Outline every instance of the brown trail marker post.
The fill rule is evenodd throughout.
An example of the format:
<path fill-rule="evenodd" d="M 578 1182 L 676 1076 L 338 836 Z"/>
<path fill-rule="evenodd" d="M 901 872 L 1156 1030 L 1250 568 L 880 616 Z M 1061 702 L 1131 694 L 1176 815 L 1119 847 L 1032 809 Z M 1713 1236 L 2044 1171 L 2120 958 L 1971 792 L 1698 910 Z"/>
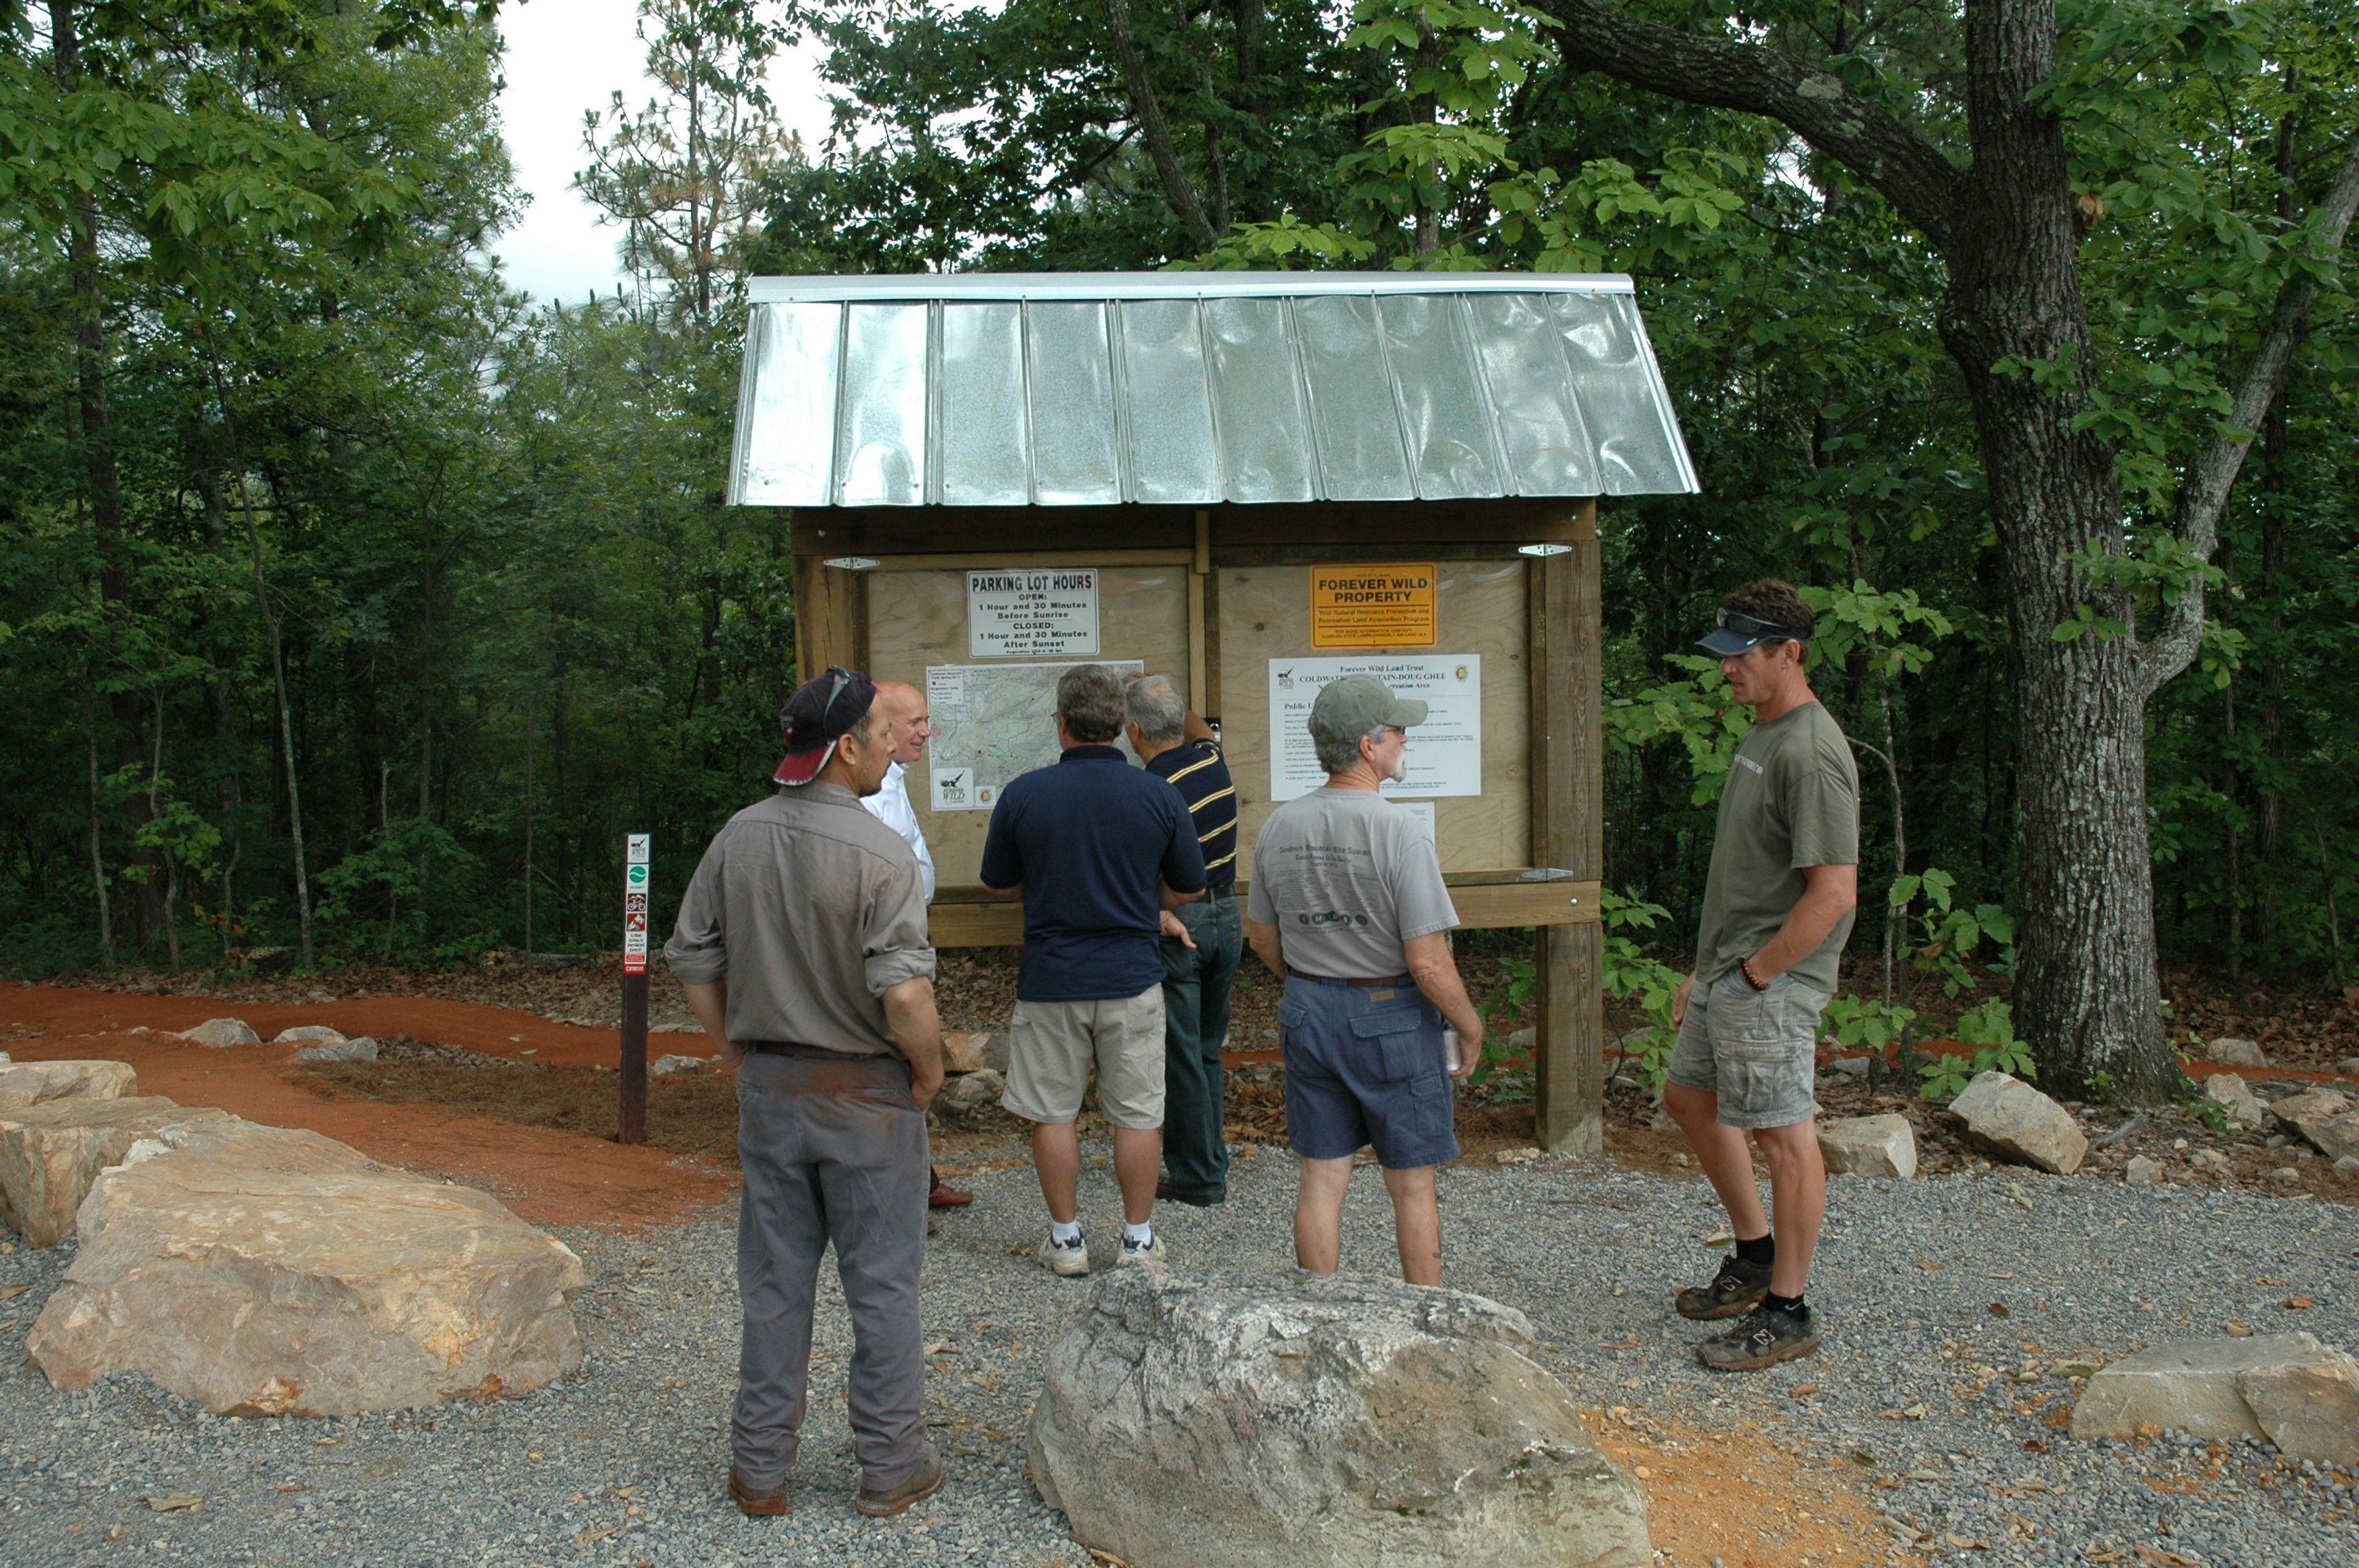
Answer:
<path fill-rule="evenodd" d="M 630 834 L 625 838 L 625 874 L 623 965 L 623 1003 L 618 1076 L 620 1104 L 617 1141 L 626 1145 L 645 1142 L 649 1004 L 647 974 L 649 864 L 649 834 Z"/>
<path fill-rule="evenodd" d="M 908 784 L 940 871 L 929 931 L 936 947 L 1016 944 L 1022 912 L 974 885 L 989 810 L 1008 776 L 1055 761 L 1054 678 L 1078 662 L 1166 673 L 1221 735 L 1238 795 L 1243 855 L 1276 804 L 1320 784 L 1303 721 L 1321 683 L 1369 672 L 1430 707 L 1409 748 L 1410 778 L 1385 791 L 1430 830 L 1464 926 L 1537 929 L 1537 1135 L 1552 1152 L 1598 1152 L 1603 1089 L 1599 498 L 1699 491 L 1627 276 L 1193 272 L 754 278 L 728 499 L 779 511 L 792 535 L 799 668 L 856 667 L 925 689 L 937 733 Z"/>

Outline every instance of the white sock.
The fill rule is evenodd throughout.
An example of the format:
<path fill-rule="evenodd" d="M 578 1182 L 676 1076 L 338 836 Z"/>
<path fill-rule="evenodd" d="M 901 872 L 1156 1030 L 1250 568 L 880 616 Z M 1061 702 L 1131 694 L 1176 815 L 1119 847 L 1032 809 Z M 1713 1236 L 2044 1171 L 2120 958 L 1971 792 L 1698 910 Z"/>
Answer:
<path fill-rule="evenodd" d="M 1146 1247 L 1152 1244 L 1152 1221 L 1136 1224 L 1125 1222 L 1124 1227 L 1124 1240 L 1125 1245 L 1136 1247 Z"/>
<path fill-rule="evenodd" d="M 1049 1227 L 1052 1243 L 1068 1247 L 1082 1240 L 1082 1227 L 1077 1220 L 1070 1222 L 1059 1222 L 1052 1220 Z"/>

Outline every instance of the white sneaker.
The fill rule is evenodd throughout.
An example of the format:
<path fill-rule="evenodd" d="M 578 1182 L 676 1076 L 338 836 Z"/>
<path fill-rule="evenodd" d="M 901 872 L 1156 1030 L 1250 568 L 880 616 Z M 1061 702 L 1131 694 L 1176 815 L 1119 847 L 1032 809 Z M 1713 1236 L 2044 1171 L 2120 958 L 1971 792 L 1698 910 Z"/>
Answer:
<path fill-rule="evenodd" d="M 1071 1278 L 1086 1276 L 1091 1269 L 1086 1240 L 1078 1238 L 1071 1243 L 1060 1243 L 1051 1237 L 1041 1243 L 1038 1254 L 1040 1261 L 1052 1272 L 1061 1277 Z"/>
<path fill-rule="evenodd" d="M 1166 1267 L 1169 1260 L 1169 1250 L 1161 1234 L 1158 1232 L 1152 1235 L 1148 1242 L 1143 1245 L 1135 1244 L 1126 1238 L 1123 1241 L 1118 1260 L 1118 1265 L 1150 1262 Z"/>

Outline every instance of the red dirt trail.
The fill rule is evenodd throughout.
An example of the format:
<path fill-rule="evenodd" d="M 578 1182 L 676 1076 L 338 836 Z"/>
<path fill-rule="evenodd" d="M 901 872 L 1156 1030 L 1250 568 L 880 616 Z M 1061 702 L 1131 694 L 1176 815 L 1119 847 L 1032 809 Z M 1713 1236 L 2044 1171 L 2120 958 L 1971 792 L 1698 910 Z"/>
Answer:
<path fill-rule="evenodd" d="M 432 1105 L 323 1099 L 286 1075 L 296 1046 L 268 1044 L 211 1050 L 169 1037 L 212 1017 L 238 1016 L 266 1038 L 295 1024 L 325 1024 L 349 1035 L 408 1033 L 422 1040 L 555 1065 L 613 1065 L 620 1052 L 616 1032 L 553 1022 L 527 1012 L 444 1000 L 375 997 L 303 1005 L 245 1003 L 38 986 L 0 985 L 0 1046 L 20 1062 L 94 1057 L 128 1062 L 138 1074 L 138 1092 L 223 1109 L 259 1123 L 319 1130 L 386 1163 L 482 1187 L 532 1223 L 635 1230 L 644 1226 L 684 1223 L 734 1194 L 734 1173 L 660 1150 L 484 1118 L 456 1115 Z"/>

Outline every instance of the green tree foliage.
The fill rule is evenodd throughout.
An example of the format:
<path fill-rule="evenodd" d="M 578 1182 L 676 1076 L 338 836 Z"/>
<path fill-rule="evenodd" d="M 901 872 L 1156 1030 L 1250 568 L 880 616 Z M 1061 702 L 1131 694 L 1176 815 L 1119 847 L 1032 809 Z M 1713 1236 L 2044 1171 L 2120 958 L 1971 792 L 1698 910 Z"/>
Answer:
<path fill-rule="evenodd" d="M 2082 606 L 2040 625 L 2018 626 L 1968 387 L 1941 334 L 1948 264 L 1921 230 L 1842 159 L 1777 122 L 1645 92 L 1569 63 L 1567 6 L 1502 0 L 1361 0 L 1351 10 L 1259 0 L 1094 8 L 1016 0 L 995 11 L 927 0 L 806 2 L 798 24 L 824 48 L 837 110 L 833 138 L 774 182 L 762 254 L 772 270 L 972 266 L 1420 266 L 1626 270 L 1635 276 L 1707 493 L 1608 504 L 1608 881 L 1689 922 L 1701 884 L 1719 779 L 1743 726 L 1689 644 L 1727 587 L 1773 571 L 1806 585 L 1827 627 L 1814 678 L 1863 752 L 1868 888 L 1854 962 L 1891 951 L 1897 1005 L 1932 946 L 1958 963 L 1958 919 L 1995 932 L 2015 900 L 2019 638 L 2148 637 L 2212 583 L 2201 653 L 2147 709 L 2158 910 L 2166 963 L 2228 963 L 2287 976 L 2336 971 L 2328 893 L 2352 907 L 2354 702 L 2330 659 L 2350 627 L 2359 533 L 2332 439 L 2351 394 L 2349 304 L 2319 232 L 2351 132 L 2350 5 L 2065 5 L 2060 67 L 2039 90 L 2066 131 L 2092 362 L 2021 362 L 2004 373 L 2082 392 L 2081 428 L 2109 445 L 2125 505 L 2121 540 L 2071 559 Z M 1942 158 L 1967 155 L 1964 44 L 1956 11 L 1780 5 L 1725 23 L 1814 72 L 1808 92 L 1880 105 Z M 2289 279 L 2318 284 L 2287 387 L 2235 481 L 2211 566 L 2186 542 L 2184 499 L 2232 425 L 2235 395 Z M 1642 3 L 1633 9 L 1707 35 L 1719 15 Z"/>
<path fill-rule="evenodd" d="M 1608 885 L 1626 891 L 1615 963 L 1642 1000 L 1691 928 L 1721 779 L 1745 723 L 1690 643 L 1728 587 L 1772 572 L 1803 584 L 1824 624 L 1813 679 L 1863 751 L 1864 893 L 1852 967 L 1862 1039 L 1939 992 L 1982 990 L 2013 949 L 2025 640 L 2074 652 L 2124 646 L 2201 600 L 2201 645 L 2146 708 L 2148 811 L 2164 959 L 2343 983 L 2359 900 L 2359 698 L 2338 675 L 2359 611 L 2359 528 L 2340 451 L 2354 412 L 2350 306 L 2319 216 L 2352 135 L 2351 5 L 2068 2 L 2042 102 L 2064 127 L 2089 347 L 2006 364 L 2008 383 L 2071 397 L 2118 476 L 2121 529 L 2062 560 L 2075 592 L 2045 624 L 2017 614 L 1967 381 L 1942 339 L 1950 265 L 1921 227 L 1841 158 L 1777 122 L 1624 86 L 1562 21 L 1573 0 L 650 0 L 642 21 L 660 92 L 590 126 L 581 188 L 613 215 L 637 275 L 625 297 L 529 310 L 482 260 L 517 203 L 493 117 L 497 42 L 472 6 L 319 0 L 63 0 L 0 11 L 0 887 L 32 921 L 11 961 L 27 968 L 296 944 L 313 900 L 321 956 L 434 957 L 498 946 L 609 946 L 619 834 L 656 832 L 658 887 L 678 887 L 702 837 L 766 778 L 792 663 L 786 524 L 722 505 L 745 272 L 1215 266 L 1609 269 L 1633 273 L 1707 493 L 1606 504 Z M 1954 162 L 1970 147 L 1959 12 L 1781 4 L 1735 16 L 1638 0 L 1666 27 L 1763 43 Z M 807 148 L 778 135 L 760 70 L 788 38 L 819 50 L 834 104 L 831 135 Z M 2237 395 L 2290 285 L 2312 289 L 2284 395 L 2240 427 Z M 2250 436 L 2208 562 L 2181 525 L 2216 445 Z M 1973 1044 L 2015 1048 L 1998 1013 L 1979 1012 Z"/>
<path fill-rule="evenodd" d="M 110 955 L 177 962 L 183 939 L 202 935 L 199 957 L 296 945 L 316 900 L 319 955 L 428 959 L 496 947 L 612 946 L 621 833 L 653 830 L 675 888 L 703 834 L 767 776 L 777 706 L 792 676 L 782 528 L 718 504 L 736 370 L 739 209 L 698 222 L 684 250 L 657 233 L 683 186 L 661 178 L 660 103 L 624 126 L 592 163 L 627 194 L 646 274 L 633 297 L 534 312 L 499 283 L 484 252 L 517 204 L 494 112 L 498 42 L 484 20 L 458 5 L 155 0 L 0 14 L 0 307 L 13 330 L 0 344 L 0 439 L 6 820 L 0 886 L 38 922 L 9 961 L 19 968 L 73 968 Z M 60 66 L 59 16 L 72 27 L 73 70 Z M 92 421 L 83 367 L 95 368 L 103 416 Z"/>

